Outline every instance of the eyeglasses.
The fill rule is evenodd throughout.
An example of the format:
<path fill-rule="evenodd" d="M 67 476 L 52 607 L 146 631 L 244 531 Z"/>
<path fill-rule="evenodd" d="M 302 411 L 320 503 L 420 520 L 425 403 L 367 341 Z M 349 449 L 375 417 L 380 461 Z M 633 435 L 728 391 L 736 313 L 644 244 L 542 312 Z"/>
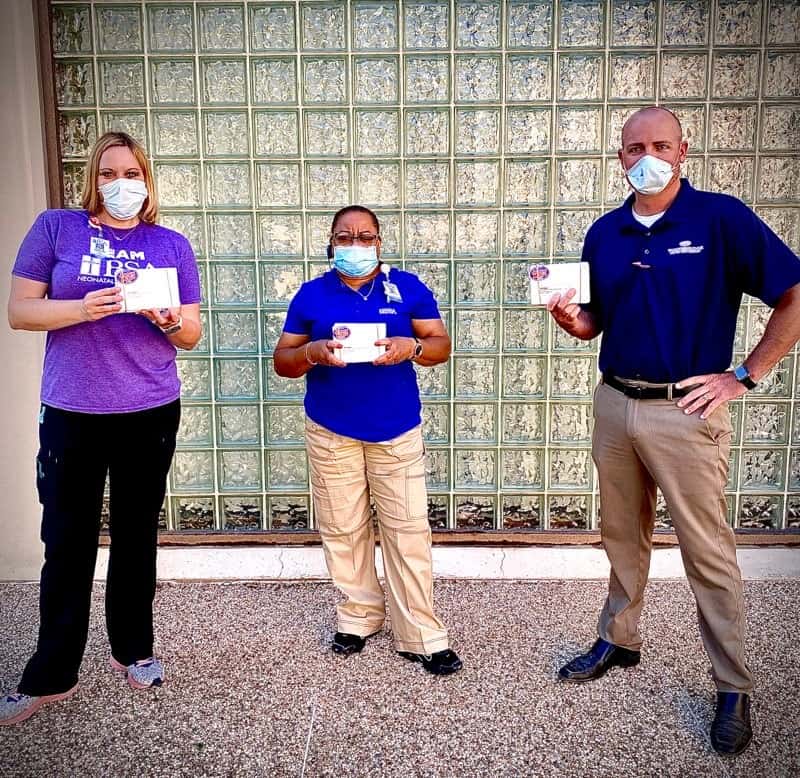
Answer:
<path fill-rule="evenodd" d="M 369 231 L 363 231 L 356 234 L 344 231 L 333 233 L 332 238 L 337 245 L 350 246 L 355 242 L 365 245 L 372 245 L 381 237 L 377 234 Z"/>

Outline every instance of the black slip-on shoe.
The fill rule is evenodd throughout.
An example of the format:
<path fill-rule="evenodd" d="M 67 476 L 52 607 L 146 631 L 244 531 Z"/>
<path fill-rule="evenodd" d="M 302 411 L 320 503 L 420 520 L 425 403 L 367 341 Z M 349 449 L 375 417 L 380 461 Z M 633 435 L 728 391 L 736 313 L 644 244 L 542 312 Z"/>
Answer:
<path fill-rule="evenodd" d="M 725 756 L 735 756 L 742 753 L 749 745 L 752 739 L 752 730 L 750 712 L 750 698 L 748 694 L 731 692 L 718 692 L 715 717 L 711 726 L 710 737 L 712 745 L 716 752 Z"/>
<path fill-rule="evenodd" d="M 463 667 L 463 663 L 456 653 L 448 648 L 428 655 L 402 651 L 397 651 L 401 656 L 411 661 L 420 662 L 426 671 L 438 675 L 447 675 L 452 674 L 458 671 Z"/>
<path fill-rule="evenodd" d="M 640 661 L 640 652 L 620 647 L 599 638 L 587 653 L 578 656 L 565 665 L 558 671 L 558 675 L 561 680 L 572 682 L 584 682 L 600 678 L 612 667 L 617 666 L 625 668 L 637 665 Z"/>
<path fill-rule="evenodd" d="M 378 632 L 365 636 L 360 636 L 348 633 L 336 632 L 331 645 L 332 652 L 346 656 L 361 652 L 365 645 L 367 638 L 371 637 Z"/>

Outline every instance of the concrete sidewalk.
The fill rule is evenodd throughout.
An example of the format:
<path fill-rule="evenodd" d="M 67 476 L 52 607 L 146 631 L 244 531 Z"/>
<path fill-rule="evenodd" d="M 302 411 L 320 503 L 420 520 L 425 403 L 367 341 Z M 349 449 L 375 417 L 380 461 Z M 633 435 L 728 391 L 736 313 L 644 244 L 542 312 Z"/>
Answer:
<path fill-rule="evenodd" d="M 706 735 L 713 713 L 714 690 L 697 628 L 693 600 L 685 581 L 652 581 L 643 618 L 645 644 L 642 664 L 631 670 L 615 670 L 597 682 L 581 686 L 562 685 L 554 680 L 558 665 L 591 642 L 606 583 L 593 581 L 501 582 L 436 581 L 436 605 L 466 666 L 457 676 L 436 679 L 394 653 L 388 632 L 370 640 L 362 655 L 344 659 L 329 652 L 337 593 L 328 583 L 160 584 L 156 606 L 158 651 L 165 660 L 168 678 L 161 691 L 132 692 L 109 668 L 103 621 L 103 585 L 96 585 L 92 626 L 78 695 L 49 707 L 19 727 L 0 729 L 0 775 L 29 777 L 186 776 L 395 776 L 399 777 L 548 776 L 799 776 L 798 711 L 800 707 L 800 579 L 746 582 L 749 624 L 748 657 L 756 678 L 753 745 L 741 758 L 724 761 L 713 753 Z M 35 643 L 37 586 L 21 584 L 0 585 L 0 686 L 12 690 Z"/>

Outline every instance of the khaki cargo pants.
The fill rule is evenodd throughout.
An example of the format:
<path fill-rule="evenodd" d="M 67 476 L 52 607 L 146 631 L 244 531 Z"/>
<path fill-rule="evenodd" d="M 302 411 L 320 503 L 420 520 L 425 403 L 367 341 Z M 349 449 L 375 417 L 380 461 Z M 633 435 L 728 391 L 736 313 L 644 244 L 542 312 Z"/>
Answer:
<path fill-rule="evenodd" d="M 657 486 L 662 490 L 677 536 L 687 577 L 696 599 L 701 636 L 711 662 L 714 680 L 719 691 L 752 692 L 752 677 L 744 658 L 744 606 L 741 577 L 737 562 L 734 534 L 727 522 L 724 490 L 727 481 L 731 428 L 728 406 L 719 408 L 705 421 L 698 413 L 687 415 L 670 400 L 635 400 L 602 383 L 595 392 L 594 409 L 593 456 L 599 473 L 602 541 L 611 564 L 609 593 L 599 620 L 599 635 L 608 642 L 638 651 L 642 643 L 638 627 L 649 570 Z"/>
<path fill-rule="evenodd" d="M 428 523 L 423 444 L 420 426 L 387 442 L 370 443 L 339 435 L 306 418 L 305 430 L 315 514 L 321 536 L 328 569 L 336 586 L 346 597 L 337 607 L 338 631 L 365 637 L 382 629 L 385 616 L 384 594 L 375 570 L 375 545 L 370 506 L 370 495 L 376 506 L 388 601 L 395 644 L 398 650 L 428 654 L 448 648 L 447 631 L 433 612 L 433 584 L 430 528 Z"/>

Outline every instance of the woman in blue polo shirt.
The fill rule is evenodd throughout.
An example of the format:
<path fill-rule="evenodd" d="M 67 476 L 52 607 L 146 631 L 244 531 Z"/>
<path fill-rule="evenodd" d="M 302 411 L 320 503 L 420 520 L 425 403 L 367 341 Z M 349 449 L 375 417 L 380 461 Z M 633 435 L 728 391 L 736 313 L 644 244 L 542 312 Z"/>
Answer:
<path fill-rule="evenodd" d="M 346 599 L 337 606 L 337 630 L 331 649 L 346 656 L 362 651 L 366 638 L 381 630 L 385 616 L 384 595 L 376 574 L 370 497 L 376 506 L 395 647 L 404 658 L 421 663 L 427 671 L 442 675 L 457 672 L 463 663 L 449 647 L 447 632 L 433 610 L 431 535 L 428 522 L 420 401 L 413 362 L 426 367 L 447 361 L 451 343 L 431 292 L 415 275 L 379 263 L 381 238 L 378 219 L 371 210 L 353 204 L 334 215 L 328 252 L 334 268 L 320 277 L 303 284 L 291 302 L 283 332 L 274 350 L 274 370 L 284 377 L 306 376 L 306 438 L 315 510 L 329 572 Z M 370 338 L 366 346 L 378 346 L 370 361 L 352 361 L 360 358 L 349 345 L 364 329 L 385 327 L 385 337 Z"/>

